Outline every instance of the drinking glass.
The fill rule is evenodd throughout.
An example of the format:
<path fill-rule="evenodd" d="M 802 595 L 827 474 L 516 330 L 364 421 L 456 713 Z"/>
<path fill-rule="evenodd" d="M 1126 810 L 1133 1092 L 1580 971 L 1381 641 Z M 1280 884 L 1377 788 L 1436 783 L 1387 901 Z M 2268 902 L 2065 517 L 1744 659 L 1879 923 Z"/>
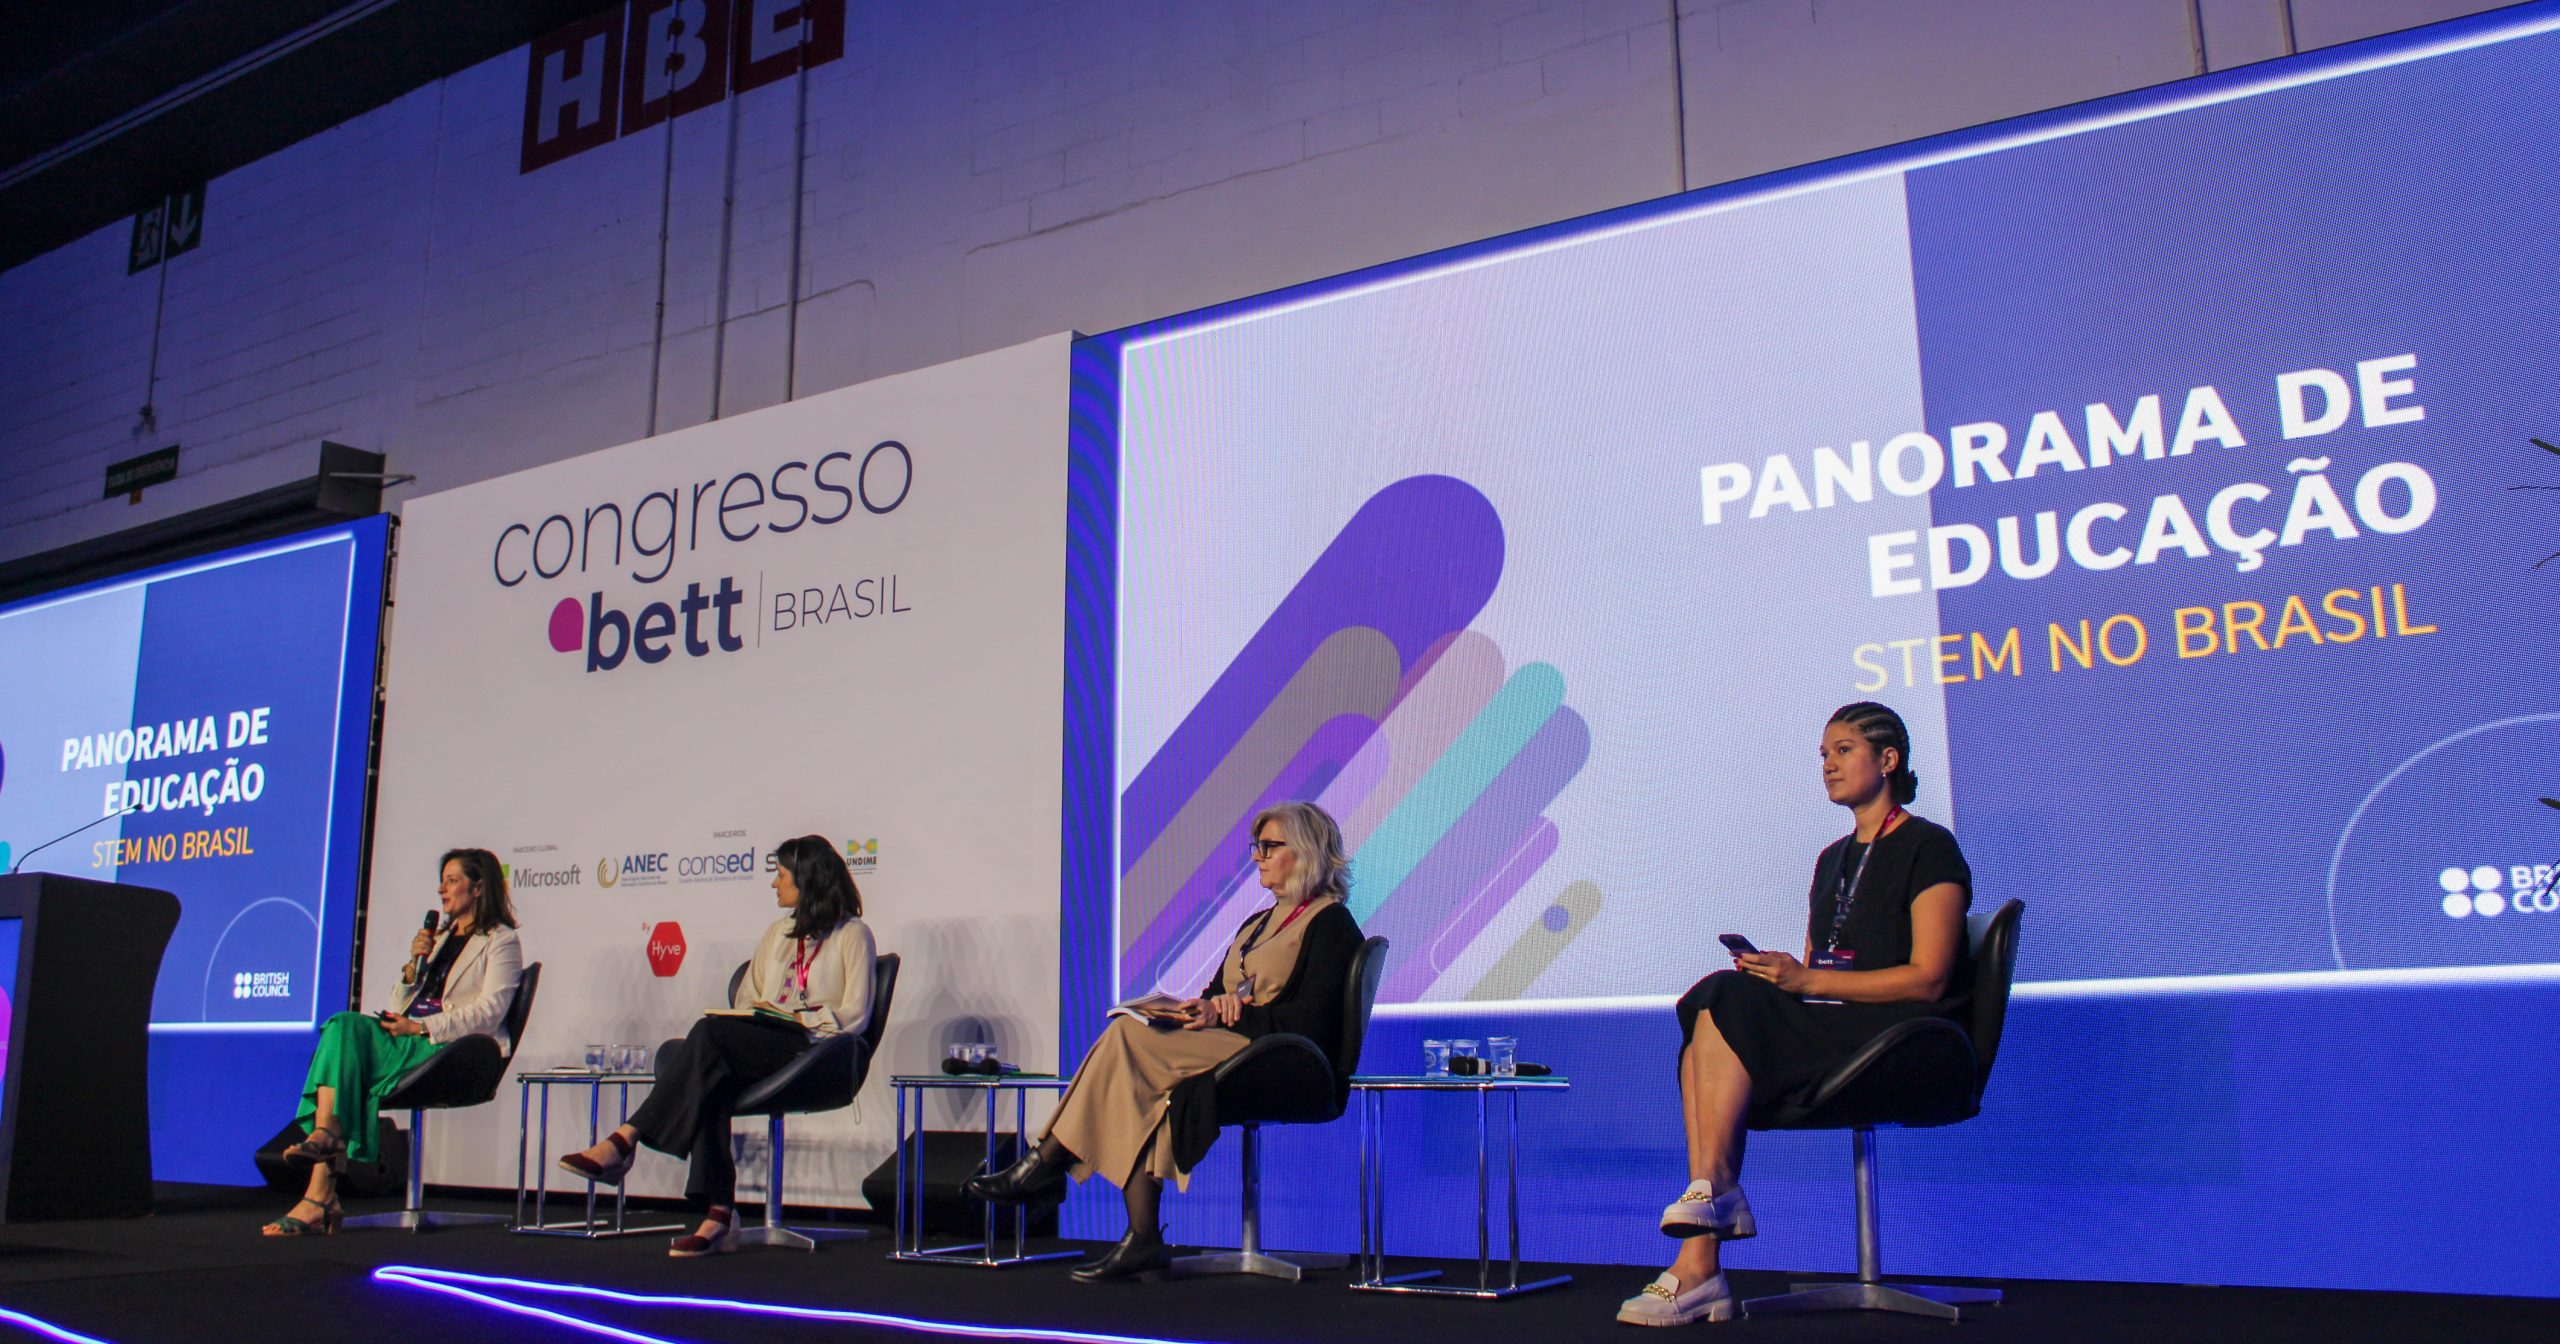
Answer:
<path fill-rule="evenodd" d="M 992 1042 L 978 1042 L 969 1046 L 969 1061 L 974 1064 L 983 1064 L 997 1061 L 1000 1057 L 997 1048 Z"/>
<path fill-rule="evenodd" d="M 1448 1054 L 1451 1059 L 1462 1058 L 1474 1059 L 1479 1057 L 1479 1042 L 1474 1039 L 1461 1038 L 1450 1040 Z M 1449 1071 L 1445 1063 L 1442 1068 L 1444 1073 Z"/>
<path fill-rule="evenodd" d="M 637 1074 L 645 1071 L 648 1057 L 648 1047 L 638 1044 L 624 1044 L 617 1051 L 616 1070 L 624 1074 Z"/>
<path fill-rule="evenodd" d="M 586 1069 L 593 1073 L 601 1073 L 605 1071 L 608 1063 L 607 1053 L 608 1047 L 601 1043 L 590 1043 L 585 1045 L 583 1057 Z"/>
<path fill-rule="evenodd" d="M 1516 1071 L 1518 1042 L 1515 1036 L 1493 1036 L 1487 1038 L 1486 1044 L 1491 1076 L 1503 1078 L 1516 1077 Z"/>
<path fill-rule="evenodd" d="M 1451 1056 L 1451 1044 L 1448 1040 L 1426 1039 L 1423 1043 L 1425 1055 L 1423 1075 L 1428 1078 L 1445 1078 L 1449 1076 L 1449 1060 Z"/>

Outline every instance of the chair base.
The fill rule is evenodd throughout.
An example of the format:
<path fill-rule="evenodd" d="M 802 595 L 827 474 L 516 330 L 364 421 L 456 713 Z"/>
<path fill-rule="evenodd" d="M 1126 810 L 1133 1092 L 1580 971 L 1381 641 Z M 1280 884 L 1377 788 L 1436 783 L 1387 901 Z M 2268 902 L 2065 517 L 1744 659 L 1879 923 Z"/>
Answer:
<path fill-rule="evenodd" d="M 1249 1274 L 1291 1281 L 1300 1280 L 1304 1270 L 1338 1269 L 1349 1265 L 1348 1255 L 1328 1253 L 1272 1253 L 1248 1249 L 1200 1254 L 1174 1258 L 1167 1271 L 1173 1277 L 1194 1277 L 1234 1274 Z"/>
<path fill-rule="evenodd" d="M 1841 1310 L 1873 1310 L 1915 1315 L 1954 1321 L 1963 1319 L 1962 1307 L 1999 1306 L 2003 1294 L 1998 1290 L 1857 1281 L 1844 1283 L 1794 1283 L 1787 1294 L 1748 1300 L 1742 1304 L 1745 1316 L 1802 1314 Z"/>
<path fill-rule="evenodd" d="M 420 1209 L 408 1209 L 396 1212 L 364 1215 L 344 1218 L 341 1227 L 348 1230 L 402 1230 L 418 1233 L 441 1227 L 505 1224 L 514 1222 L 511 1215 L 497 1214 L 437 1212 Z"/>
<path fill-rule="evenodd" d="M 873 1233 L 867 1228 L 800 1228 L 772 1225 L 752 1225 L 735 1229 L 730 1238 L 733 1245 L 743 1248 L 765 1246 L 814 1252 L 823 1242 L 858 1240 L 870 1237 Z"/>

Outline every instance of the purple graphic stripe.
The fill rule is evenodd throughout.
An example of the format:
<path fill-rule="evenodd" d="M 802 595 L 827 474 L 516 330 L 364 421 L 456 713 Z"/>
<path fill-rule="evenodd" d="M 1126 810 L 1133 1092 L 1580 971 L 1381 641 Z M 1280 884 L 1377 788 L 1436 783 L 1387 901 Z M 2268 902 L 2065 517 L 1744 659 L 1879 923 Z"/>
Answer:
<path fill-rule="evenodd" d="M 1413 1002 L 1431 982 L 1435 974 L 1421 952 L 1499 865 L 1516 853 L 1524 836 L 1544 823 L 1543 812 L 1588 760 L 1590 742 L 1587 724 L 1571 707 L 1559 707 L 1370 917 L 1364 921 L 1365 932 L 1417 950 L 1417 956 L 1390 961 L 1380 1002 Z"/>
<path fill-rule="evenodd" d="M 1201 784 L 1121 880 L 1120 933 L 1124 958 L 1199 870 L 1219 859 L 1220 845 L 1236 843 L 1236 829 L 1325 725 L 1343 714 L 1383 719 L 1402 673 L 1396 650 L 1382 633 L 1362 626 L 1339 630 L 1321 643 L 1227 753 L 1206 772 Z"/>
<path fill-rule="evenodd" d="M 1363 754 L 1373 751 L 1386 758 L 1380 780 L 1351 812 L 1334 812 L 1343 830 L 1346 853 L 1356 853 L 1501 689 L 1506 671 L 1501 651 L 1488 638 L 1472 631 L 1460 631 L 1442 641 L 1430 670 L 1413 683 L 1408 694 L 1389 714 Z M 1356 761 L 1346 774 L 1364 769 L 1364 763 Z"/>
<path fill-rule="evenodd" d="M 1241 809 L 1202 862 L 1136 939 L 1123 959 L 1123 986 L 1151 985 L 1219 909 L 1221 892 L 1231 887 L 1245 863 L 1245 850 L 1252 815 L 1276 803 L 1312 796 L 1335 777 L 1377 730 L 1378 722 L 1364 715 L 1344 713 L 1322 724 L 1289 762 L 1274 775 L 1249 808 Z"/>
<path fill-rule="evenodd" d="M 1560 845 L 1560 831 L 1550 819 L 1537 826 L 1522 845 L 1435 935 L 1423 958 L 1432 981 L 1414 994 L 1417 1001 L 1426 997 L 1477 936 L 1545 864 Z"/>
<path fill-rule="evenodd" d="M 1407 478 L 1376 493 L 1354 515 L 1130 784 L 1122 799 L 1120 850 L 1124 874 L 1136 864 L 1319 645 L 1336 631 L 1355 626 L 1373 627 L 1393 642 L 1401 667 L 1410 665 L 1447 632 L 1464 627 L 1489 599 L 1502 569 L 1503 537 L 1499 517 L 1481 493 L 1456 478 L 1432 475 Z"/>

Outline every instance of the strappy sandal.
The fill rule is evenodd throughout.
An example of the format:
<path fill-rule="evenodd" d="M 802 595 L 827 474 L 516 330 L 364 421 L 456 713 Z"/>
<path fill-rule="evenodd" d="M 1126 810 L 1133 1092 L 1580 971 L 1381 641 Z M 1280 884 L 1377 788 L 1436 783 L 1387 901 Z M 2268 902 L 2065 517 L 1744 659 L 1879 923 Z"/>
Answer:
<path fill-rule="evenodd" d="M 669 1255 L 675 1258 L 692 1258 L 727 1253 L 736 1249 L 731 1237 L 735 1229 L 733 1209 L 715 1206 L 706 1210 L 705 1221 L 716 1225 L 716 1230 L 708 1237 L 697 1234 L 689 1234 L 670 1240 Z"/>
<path fill-rule="evenodd" d="M 307 1220 L 295 1217 L 290 1213 L 264 1225 L 261 1230 L 264 1235 L 278 1237 L 322 1236 L 338 1234 L 343 1220 L 343 1209 L 338 1195 L 334 1191 L 327 1201 L 319 1201 L 303 1197 L 296 1205 L 310 1204 L 321 1209 L 321 1216 L 316 1220 Z"/>
<path fill-rule="evenodd" d="M 283 1149 L 279 1157 L 290 1167 L 302 1168 L 325 1162 L 334 1164 L 342 1162 L 347 1152 L 343 1138 L 337 1129 L 325 1126 L 317 1127 L 302 1141 Z"/>

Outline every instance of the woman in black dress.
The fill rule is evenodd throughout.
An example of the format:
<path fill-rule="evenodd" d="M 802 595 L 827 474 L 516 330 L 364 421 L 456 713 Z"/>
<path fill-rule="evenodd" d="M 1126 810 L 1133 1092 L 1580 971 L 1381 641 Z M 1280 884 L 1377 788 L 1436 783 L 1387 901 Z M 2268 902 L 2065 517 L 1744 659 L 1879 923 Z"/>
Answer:
<path fill-rule="evenodd" d="M 1732 1318 L 1736 1306 L 1720 1266 L 1719 1243 L 1755 1235 L 1754 1217 L 1738 1183 L 1750 1106 L 1810 1086 L 1876 1034 L 1898 1022 L 1926 1014 L 1964 1019 L 1959 987 L 1970 984 L 1963 919 L 1971 897 L 1971 873 L 1950 831 L 1903 809 L 1917 793 L 1907 729 L 1896 712 L 1880 704 L 1859 701 L 1835 711 L 1823 733 L 1820 755 L 1825 793 L 1853 814 L 1853 832 L 1824 849 L 1815 866 L 1804 958 L 1768 951 L 1736 955 L 1734 969 L 1709 975 L 1681 998 L 1677 1009 L 1684 1039 L 1679 1067 L 1690 1185 L 1662 1214 L 1662 1231 L 1685 1240 L 1672 1266 L 1620 1309 L 1621 1322 L 1665 1326 Z"/>

